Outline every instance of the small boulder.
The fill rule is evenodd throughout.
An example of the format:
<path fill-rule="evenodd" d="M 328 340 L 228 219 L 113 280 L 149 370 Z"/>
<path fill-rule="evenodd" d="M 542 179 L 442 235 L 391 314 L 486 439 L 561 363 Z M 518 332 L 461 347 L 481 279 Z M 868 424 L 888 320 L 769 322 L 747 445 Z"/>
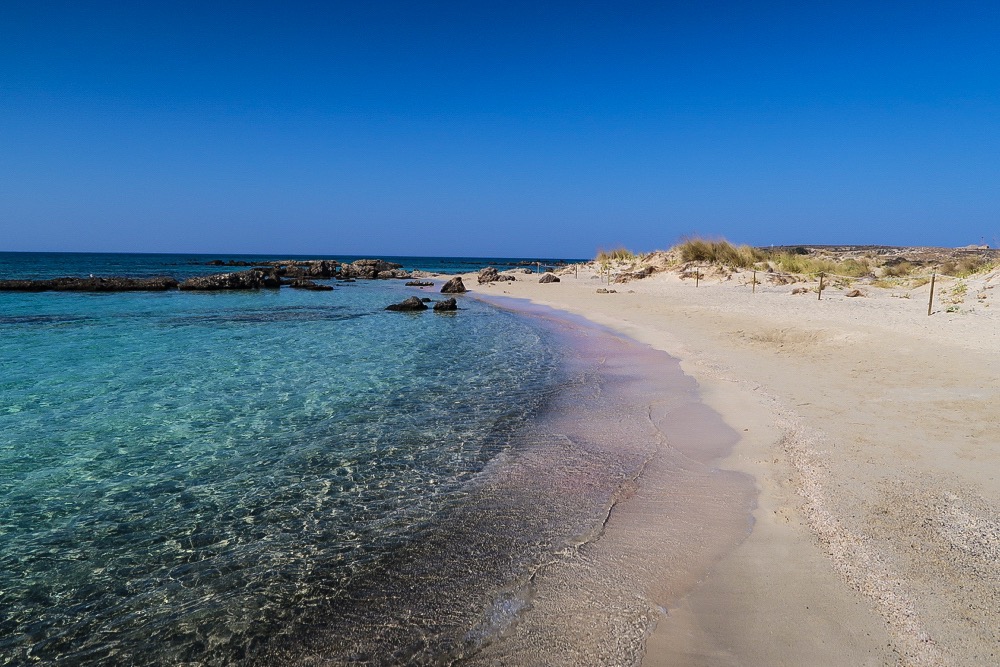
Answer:
<path fill-rule="evenodd" d="M 477 280 L 479 284 L 489 283 L 497 281 L 499 274 L 496 268 L 492 267 L 485 267 L 479 271 Z"/>
<path fill-rule="evenodd" d="M 846 293 L 845 296 L 852 298 L 857 297 L 861 297 L 865 296 L 864 292 L 858 289 L 854 289 Z"/>
<path fill-rule="evenodd" d="M 399 303 L 390 305 L 385 308 L 385 310 L 396 311 L 402 311 L 409 312 L 426 310 L 428 308 L 420 298 L 416 297 L 410 297 Z"/>
<path fill-rule="evenodd" d="M 455 298 L 448 298 L 448 299 L 435 303 L 433 309 L 435 311 L 441 312 L 456 311 L 457 309 L 457 303 Z"/>
<path fill-rule="evenodd" d="M 429 281 L 416 280 L 412 280 L 404 284 L 407 286 L 418 287 L 429 287 L 433 286 L 433 282 Z"/>
<path fill-rule="evenodd" d="M 460 276 L 456 276 L 445 283 L 440 290 L 441 293 L 465 293 L 467 290 Z"/>
<path fill-rule="evenodd" d="M 560 278 L 555 275 L 556 274 L 550 273 L 546 273 L 539 279 L 538 283 L 553 283 L 560 282 Z"/>

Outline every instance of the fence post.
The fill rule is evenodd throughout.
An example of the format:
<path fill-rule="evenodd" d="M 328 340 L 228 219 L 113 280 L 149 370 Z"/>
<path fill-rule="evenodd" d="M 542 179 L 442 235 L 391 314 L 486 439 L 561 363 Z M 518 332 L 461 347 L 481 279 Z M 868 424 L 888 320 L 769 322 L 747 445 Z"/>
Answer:
<path fill-rule="evenodd" d="M 936 275 L 936 272 L 932 273 L 932 277 L 930 285 L 930 293 L 927 314 L 929 317 L 932 313 L 932 308 Z"/>
<path fill-rule="evenodd" d="M 700 286 L 699 285 L 700 279 L 700 270 L 698 269 L 696 269 L 696 287 Z"/>
<path fill-rule="evenodd" d="M 822 272 L 821 271 L 820 276 L 818 295 L 818 300 L 821 300 L 822 296 L 823 287 L 824 281 L 824 273 Z"/>
<path fill-rule="evenodd" d="M 756 280 L 756 271 L 754 270 L 752 276 L 753 274 L 752 281 L 752 293 L 755 293 L 757 281 Z"/>

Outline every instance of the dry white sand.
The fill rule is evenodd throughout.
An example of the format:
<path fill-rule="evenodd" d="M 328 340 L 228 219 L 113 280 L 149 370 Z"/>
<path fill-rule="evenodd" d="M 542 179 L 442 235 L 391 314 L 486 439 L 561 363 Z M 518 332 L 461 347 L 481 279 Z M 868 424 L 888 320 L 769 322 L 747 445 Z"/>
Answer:
<path fill-rule="evenodd" d="M 720 466 L 753 474 L 760 492 L 750 537 L 715 563 L 706 564 L 706 577 L 686 591 L 665 591 L 650 582 L 649 601 L 666 609 L 648 643 L 643 665 L 1000 665 L 1000 304 L 992 291 L 997 275 L 964 281 L 965 291 L 954 281 L 939 282 L 934 315 L 927 316 L 927 286 L 913 290 L 862 288 L 866 295 L 848 299 L 845 287 L 792 296 L 792 286 L 760 285 L 753 294 L 746 275 L 693 282 L 666 272 L 625 284 L 606 285 L 587 269 L 562 275 L 560 283 L 538 284 L 538 275 L 519 275 L 517 281 L 477 286 L 474 274 L 465 276 L 465 284 L 475 292 L 522 298 L 584 316 L 680 358 L 684 371 L 699 382 L 703 399 L 744 437 Z"/>

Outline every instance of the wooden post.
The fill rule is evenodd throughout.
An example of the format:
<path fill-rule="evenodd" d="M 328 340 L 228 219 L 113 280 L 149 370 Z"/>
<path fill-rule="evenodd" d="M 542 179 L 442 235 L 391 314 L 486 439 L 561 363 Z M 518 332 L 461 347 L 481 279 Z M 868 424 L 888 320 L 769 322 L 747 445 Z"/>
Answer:
<path fill-rule="evenodd" d="M 696 287 L 700 286 L 699 285 L 700 279 L 700 270 L 696 269 Z"/>
<path fill-rule="evenodd" d="M 821 300 L 824 280 L 824 273 L 822 272 L 821 271 L 820 276 L 818 295 L 818 300 Z"/>
<path fill-rule="evenodd" d="M 577 263 L 575 266 L 574 264 L 575 274 L 575 279 L 578 279 L 578 270 L 579 266 Z"/>
<path fill-rule="evenodd" d="M 930 285 L 930 293 L 927 313 L 929 317 L 932 313 L 932 308 L 936 275 L 936 272 L 932 274 L 932 279 Z"/>
<path fill-rule="evenodd" d="M 756 280 L 756 272 L 754 269 L 753 273 L 752 282 L 752 293 L 755 293 L 757 281 Z"/>

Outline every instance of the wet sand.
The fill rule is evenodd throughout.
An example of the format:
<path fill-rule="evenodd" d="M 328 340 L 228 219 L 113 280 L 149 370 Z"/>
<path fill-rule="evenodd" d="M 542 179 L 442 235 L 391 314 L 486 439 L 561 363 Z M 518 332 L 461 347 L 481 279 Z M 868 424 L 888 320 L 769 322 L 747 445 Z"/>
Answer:
<path fill-rule="evenodd" d="M 519 276 L 516 282 L 477 286 L 474 274 L 464 280 L 475 292 L 526 299 L 587 317 L 679 358 L 683 371 L 697 382 L 700 397 L 741 437 L 719 467 L 752 475 L 758 492 L 753 528 L 747 538 L 708 564 L 705 576 L 687 586 L 657 588 L 658 568 L 649 567 L 648 598 L 664 610 L 645 646 L 644 665 L 982 665 L 1000 661 L 1000 478 L 1000 419 L 996 410 L 1000 397 L 1000 311 L 990 310 L 991 278 L 972 286 L 979 300 L 955 311 L 926 314 L 926 287 L 910 291 L 869 289 L 865 298 L 847 298 L 843 290 L 829 289 L 823 297 L 792 295 L 790 286 L 765 286 L 752 293 L 746 282 L 707 280 L 697 286 L 670 273 L 611 287 L 619 293 L 600 294 L 597 276 L 584 271 L 553 284 L 538 284 L 535 276 Z M 630 503 L 625 501 L 607 523 L 604 549 L 615 551 L 612 537 L 643 531 L 654 541 L 661 527 L 647 519 L 629 523 Z M 657 473 L 652 467 L 637 484 L 655 489 Z"/>
<path fill-rule="evenodd" d="M 527 315 L 552 319 L 561 327 L 572 330 L 570 365 L 598 363 L 591 371 L 598 379 L 560 392 L 556 400 L 533 427 L 540 433 L 557 434 L 567 444 L 562 465 L 576 456 L 582 456 L 578 470 L 559 479 L 558 495 L 563 503 L 585 498 L 592 483 L 587 467 L 594 455 L 604 459 L 603 467 L 619 456 L 642 457 L 641 466 L 627 466 L 634 474 L 621 482 L 605 522 L 574 549 L 564 550 L 533 575 L 527 607 L 510 627 L 461 664 L 476 665 L 631 665 L 641 661 L 646 640 L 665 613 L 658 601 L 678 598 L 709 573 L 709 567 L 745 539 L 751 528 L 755 491 L 749 475 L 719 468 L 718 461 L 729 454 L 740 436 L 700 401 L 695 383 L 681 371 L 678 361 L 663 352 L 587 323 L 580 327 L 564 314 L 525 307 L 522 301 L 518 310 Z M 550 484 L 553 478 L 534 474 L 529 484 Z"/>

